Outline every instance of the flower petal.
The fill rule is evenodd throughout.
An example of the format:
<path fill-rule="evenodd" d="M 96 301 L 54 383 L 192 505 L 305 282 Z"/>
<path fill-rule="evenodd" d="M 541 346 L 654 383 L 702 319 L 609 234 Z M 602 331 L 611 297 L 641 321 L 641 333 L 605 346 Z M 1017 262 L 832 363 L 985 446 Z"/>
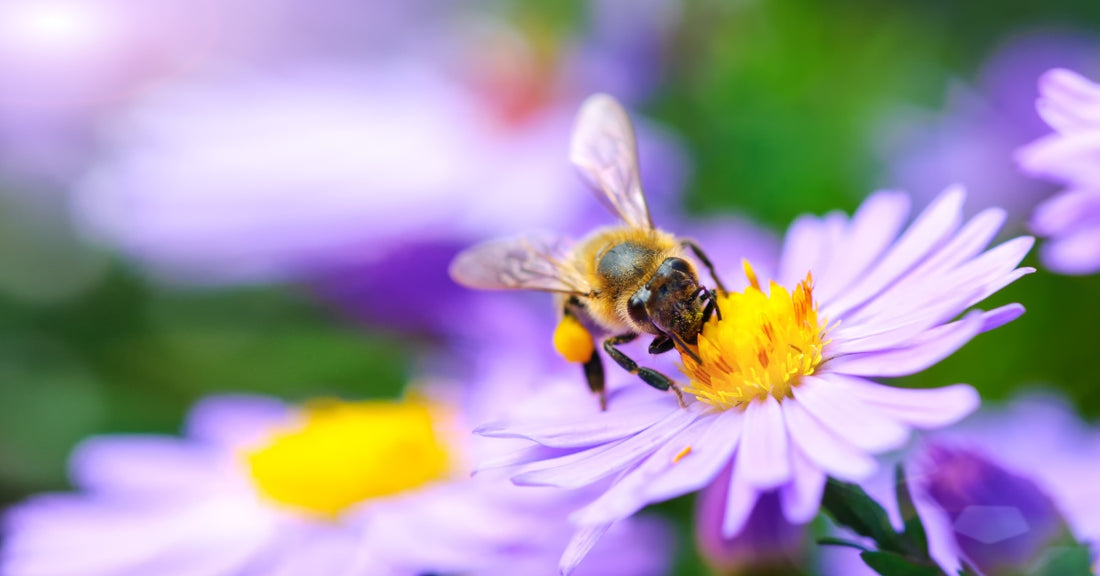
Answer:
<path fill-rule="evenodd" d="M 559 564 L 559 570 L 563 576 L 568 576 L 591 550 L 596 543 L 611 527 L 611 523 L 583 526 L 575 532 L 562 555 Z"/>
<path fill-rule="evenodd" d="M 738 473 L 739 464 L 734 464 L 730 475 L 729 490 L 727 497 L 725 514 L 722 526 L 722 534 L 724 538 L 733 538 L 744 528 L 761 493 L 742 475 Z"/>
<path fill-rule="evenodd" d="M 295 416 L 295 411 L 283 402 L 268 397 L 245 395 L 212 396 L 202 399 L 190 410 L 185 426 L 185 433 L 190 438 L 228 448 L 239 449 L 264 441 L 273 429 L 287 426 Z"/>
<path fill-rule="evenodd" d="M 668 413 L 668 407 L 665 403 L 647 405 L 640 409 L 622 409 L 618 406 L 597 416 L 592 416 L 582 419 L 564 418 L 554 421 L 543 421 L 492 423 L 478 427 L 474 432 L 483 436 L 501 438 L 524 438 L 548 447 L 561 448 L 573 448 L 593 446 L 619 440 L 640 432 L 658 421 Z"/>
<path fill-rule="evenodd" d="M 1094 220 L 1100 216 L 1100 192 L 1090 189 L 1083 190 L 1069 190 L 1058 194 L 1040 204 L 1034 211 L 1029 226 L 1035 233 L 1045 236 L 1052 236 L 1063 235 L 1070 231 L 1086 227 Z"/>
<path fill-rule="evenodd" d="M 135 435 L 129 436 L 94 437 L 84 440 L 75 450 L 70 461 L 70 474 L 75 485 L 87 490 L 125 495 L 154 494 L 177 495 L 207 489 L 221 477 L 219 473 L 221 461 L 216 453 L 203 446 L 166 436 Z"/>
<path fill-rule="evenodd" d="M 573 522 L 586 525 L 613 521 L 631 515 L 651 503 L 667 500 L 698 489 L 712 482 L 724 466 L 728 464 L 737 445 L 743 418 L 738 411 L 725 411 L 696 421 L 659 449 L 636 469 L 629 472 L 598 498 L 572 516 Z"/>
<path fill-rule="evenodd" d="M 816 419 L 852 446 L 873 453 L 888 451 L 902 446 L 910 436 L 907 428 L 851 395 L 845 394 L 843 390 L 830 385 L 829 381 L 810 376 L 802 378 L 802 385 L 792 388 L 794 397 L 806 411 L 810 412 Z"/>
<path fill-rule="evenodd" d="M 594 448 L 559 458 L 532 464 L 522 473 L 512 478 L 514 483 L 521 485 L 547 485 L 568 488 L 578 488 L 592 483 L 600 479 L 631 467 L 647 457 L 698 417 L 702 411 L 710 408 L 699 401 L 684 409 L 676 408 L 663 419 L 637 434 L 614 444 Z"/>
<path fill-rule="evenodd" d="M 815 517 L 819 509 L 826 480 L 824 472 L 810 461 L 796 444 L 791 449 L 793 476 L 791 481 L 781 487 L 779 492 L 781 508 L 786 519 L 790 522 L 796 524 L 807 523 Z"/>
<path fill-rule="evenodd" d="M 847 312 L 862 305 L 877 295 L 923 259 L 945 239 L 958 228 L 962 220 L 962 204 L 966 193 L 961 187 L 953 187 L 946 190 L 932 202 L 870 271 L 853 287 L 833 302 L 822 302 L 822 312 L 825 317 L 840 318 Z"/>
<path fill-rule="evenodd" d="M 784 240 L 783 249 L 780 259 L 780 269 L 777 277 L 780 284 L 784 286 L 792 286 L 805 277 L 806 273 L 816 267 L 824 249 L 823 243 L 824 225 L 817 217 L 805 215 L 797 218 L 790 226 Z"/>
<path fill-rule="evenodd" d="M 909 213 L 910 200 L 908 195 L 900 192 L 877 192 L 863 202 L 853 217 L 842 244 L 832 251 L 830 262 L 821 273 L 815 272 L 815 292 L 821 301 L 831 301 L 842 291 L 850 286 L 882 253 L 897 236 L 905 223 Z"/>
<path fill-rule="evenodd" d="M 1062 274 L 1077 275 L 1091 274 L 1100 271 L 1100 227 L 1077 232 L 1048 242 L 1042 248 L 1042 258 L 1047 267 Z"/>
<path fill-rule="evenodd" d="M 797 400 L 789 399 L 782 404 L 791 441 L 808 460 L 824 471 L 840 479 L 853 481 L 862 479 L 874 472 L 876 465 L 874 459 L 838 437 L 833 432 L 826 428 L 803 408 Z"/>
<path fill-rule="evenodd" d="M 748 404 L 744 416 L 744 426 L 737 459 L 737 474 L 746 482 L 757 489 L 773 488 L 787 481 L 791 473 L 787 434 L 782 410 L 778 401 L 769 395 L 762 401 L 753 401 Z"/>
<path fill-rule="evenodd" d="M 853 354 L 830 359 L 825 365 L 828 372 L 865 376 L 892 377 L 909 375 L 920 371 L 939 362 L 960 348 L 981 332 L 983 325 L 983 316 L 979 310 L 968 314 L 962 319 L 927 331 L 910 346 L 881 351 Z"/>
<path fill-rule="evenodd" d="M 883 385 L 861 378 L 835 374 L 822 375 L 831 385 L 881 411 L 893 418 L 908 425 L 924 429 L 943 427 L 958 421 L 976 410 L 980 404 L 980 397 L 975 389 L 965 384 L 960 384 L 931 389 L 909 389 Z"/>

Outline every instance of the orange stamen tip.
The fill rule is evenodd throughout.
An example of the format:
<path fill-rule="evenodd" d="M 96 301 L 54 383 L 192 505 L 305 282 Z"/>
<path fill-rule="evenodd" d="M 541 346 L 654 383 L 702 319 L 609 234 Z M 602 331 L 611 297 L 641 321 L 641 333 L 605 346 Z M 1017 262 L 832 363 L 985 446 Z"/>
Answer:
<path fill-rule="evenodd" d="M 673 464 L 677 463 L 686 456 L 691 453 L 692 449 L 690 445 L 684 448 L 678 453 L 674 457 L 672 461 Z"/>
<path fill-rule="evenodd" d="M 743 259 L 742 263 L 745 274 L 751 286 L 756 289 L 760 291 L 760 285 L 757 277 L 753 268 L 750 263 L 747 259 Z"/>

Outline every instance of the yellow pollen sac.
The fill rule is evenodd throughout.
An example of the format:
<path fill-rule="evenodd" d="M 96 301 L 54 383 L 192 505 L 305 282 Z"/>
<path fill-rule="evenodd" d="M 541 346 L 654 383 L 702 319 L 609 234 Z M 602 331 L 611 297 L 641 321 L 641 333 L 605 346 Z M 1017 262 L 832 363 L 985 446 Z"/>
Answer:
<path fill-rule="evenodd" d="M 577 363 L 587 362 L 591 357 L 594 350 L 593 338 L 586 328 L 573 315 L 565 314 L 554 332 L 553 339 L 555 348 L 567 361 Z"/>
<path fill-rule="evenodd" d="M 755 399 L 762 399 L 770 395 L 781 401 L 790 394 L 791 388 L 798 385 L 800 376 L 811 375 L 822 361 L 822 350 L 826 343 L 827 321 L 818 318 L 817 305 L 813 299 L 813 282 L 810 274 L 791 292 L 773 282 L 765 295 L 751 266 L 745 261 L 744 268 L 751 285 L 740 293 L 730 293 L 718 297 L 717 304 L 721 319 L 716 313 L 704 327 L 698 339 L 697 353 L 702 362 L 698 363 L 690 355 L 682 354 L 683 370 L 692 382 L 685 390 L 703 401 L 723 409 L 741 406 Z"/>
<path fill-rule="evenodd" d="M 254 483 L 260 494 L 277 503 L 323 518 L 334 519 L 350 507 L 366 500 L 399 493 L 445 477 L 449 471 L 449 457 L 434 428 L 432 407 L 422 402 L 344 402 L 332 400 L 308 404 L 304 411 L 304 420 L 292 428 L 273 435 L 268 444 L 245 455 Z"/>

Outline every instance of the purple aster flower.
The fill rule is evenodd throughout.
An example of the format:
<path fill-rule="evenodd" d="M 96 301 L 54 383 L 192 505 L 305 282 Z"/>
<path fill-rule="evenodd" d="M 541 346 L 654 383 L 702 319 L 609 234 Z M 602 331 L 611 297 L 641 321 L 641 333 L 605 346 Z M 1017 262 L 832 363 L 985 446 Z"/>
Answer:
<path fill-rule="evenodd" d="M 723 527 L 728 495 L 731 468 L 728 468 L 712 483 L 700 492 L 696 507 L 696 544 L 705 562 L 718 574 L 736 574 L 744 572 L 792 570 L 803 565 L 808 555 L 808 532 L 805 526 L 789 522 L 784 516 L 778 493 L 774 491 L 761 495 L 745 523 L 741 533 L 733 537 L 724 536 Z"/>
<path fill-rule="evenodd" d="M 1046 130 L 1034 115 L 1035 76 L 1054 66 L 1087 66 L 1100 56 L 1100 39 L 1081 33 L 1048 30 L 1018 35 L 996 50 L 983 65 L 973 83 L 955 82 L 949 87 L 941 110 L 931 111 L 909 107 L 896 109 L 881 127 L 874 148 L 882 152 L 883 180 L 914 193 L 918 207 L 927 203 L 945 186 L 954 182 L 965 182 L 969 191 L 968 204 L 971 213 L 993 205 L 1005 209 L 1009 230 L 1022 225 L 1036 205 L 1052 192 L 1049 185 L 1024 176 L 1013 166 L 1012 155 L 1015 149 L 1042 134 Z"/>
<path fill-rule="evenodd" d="M 675 398 L 638 385 L 615 390 L 607 414 L 578 413 L 578 402 L 537 394 L 529 410 L 479 428 L 485 436 L 527 439 L 529 447 L 481 466 L 513 466 L 516 484 L 578 488 L 610 479 L 611 484 L 601 497 L 572 516 L 580 529 L 561 560 L 564 571 L 572 570 L 607 527 L 648 505 L 706 487 L 731 468 L 721 534 L 728 539 L 740 534 L 762 494 L 776 492 L 785 519 L 803 525 L 816 515 L 827 474 L 852 481 L 868 477 L 877 468 L 873 455 L 902 447 L 912 428 L 937 428 L 956 421 L 978 407 L 978 394 L 966 384 L 926 390 L 903 389 L 876 383 L 871 378 L 906 376 L 939 362 L 979 334 L 1015 319 L 1024 310 L 1016 303 L 986 312 L 970 308 L 1032 269 L 1016 268 L 1033 243 L 1025 236 L 985 249 L 1004 221 L 1004 211 L 989 208 L 966 222 L 961 214 L 965 191 L 955 188 L 946 191 L 906 228 L 909 198 L 901 193 L 875 193 L 851 219 L 840 213 L 798 219 L 788 232 L 775 281 L 765 286 L 746 263 L 749 288 L 719 298 L 720 321 L 717 316 L 703 328 L 696 351 L 681 356 L 688 378 L 686 407 L 679 407 Z"/>
<path fill-rule="evenodd" d="M 907 477 L 914 504 L 927 532 L 931 555 L 949 574 L 958 571 L 962 560 L 989 576 L 1020 573 L 1023 568 L 1035 565 L 1050 546 L 1057 546 L 1066 528 L 1080 542 L 1096 542 L 1100 535 L 1100 434 L 1080 421 L 1070 406 L 1061 400 L 1044 396 L 1027 396 L 1002 409 L 983 411 L 953 428 L 932 433 L 906 457 Z M 874 575 L 850 549 L 828 549 L 823 556 L 829 574 Z M 868 481 L 866 490 L 887 508 L 898 528 L 902 523 L 894 498 L 893 473 L 889 471 Z"/>
<path fill-rule="evenodd" d="M 479 23 L 479 37 L 459 26 L 451 30 L 428 27 L 436 37 L 429 50 L 392 52 L 355 66 L 308 63 L 266 74 L 190 79 L 165 85 L 110 122 L 112 142 L 102 161 L 76 185 L 75 215 L 92 237 L 122 251 L 160 277 L 190 285 L 241 282 L 299 281 L 362 318 L 414 329 L 434 329 L 433 320 L 445 315 L 438 303 L 461 308 L 464 295 L 445 274 L 444 262 L 475 239 L 539 228 L 574 234 L 611 219 L 565 160 L 575 106 L 585 90 L 568 67 L 542 63 L 521 34 L 501 23 Z M 654 214 L 672 213 L 682 180 L 684 162 L 672 135 L 643 122 L 638 133 L 643 173 Z"/>
<path fill-rule="evenodd" d="M 1100 271 L 1100 156 L 1100 86 L 1078 74 L 1064 69 L 1053 69 L 1040 78 L 1040 97 L 1036 105 L 1040 116 L 1056 131 L 1039 139 L 1020 150 L 1016 158 L 1025 172 L 1064 184 L 1068 189 L 1041 204 L 1032 215 L 1031 227 L 1035 233 L 1048 238 L 1041 251 L 1044 263 L 1053 270 L 1065 274 L 1088 274 Z"/>
<path fill-rule="evenodd" d="M 471 447 L 458 415 L 449 404 L 414 398 L 400 402 L 317 401 L 298 408 L 260 397 L 213 397 L 198 404 L 188 419 L 186 438 L 150 436 L 109 436 L 90 439 L 76 449 L 70 467 L 77 493 L 39 496 L 12 509 L 5 517 L 0 569 L 9 576 L 158 574 L 415 575 L 430 573 L 509 574 L 555 574 L 557 556 L 571 534 L 565 515 L 577 496 L 552 489 L 530 492 L 510 485 L 505 478 L 471 477 L 463 464 Z M 646 520 L 622 526 L 596 554 L 601 555 L 589 574 L 659 575 L 667 568 L 670 536 L 661 523 Z"/>

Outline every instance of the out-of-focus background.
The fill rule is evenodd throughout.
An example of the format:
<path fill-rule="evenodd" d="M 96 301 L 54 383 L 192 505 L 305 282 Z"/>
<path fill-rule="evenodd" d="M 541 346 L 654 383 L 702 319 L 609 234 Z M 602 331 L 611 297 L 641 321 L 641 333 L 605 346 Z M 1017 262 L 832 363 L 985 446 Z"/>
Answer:
<path fill-rule="evenodd" d="M 656 221 L 690 234 L 695 218 L 735 215 L 779 234 L 798 213 L 850 209 L 875 188 L 908 189 L 922 206 L 946 185 L 959 181 L 970 189 L 968 207 L 1003 206 L 1011 213 L 1008 235 L 1023 232 L 1030 209 L 1055 189 L 1018 173 L 1012 151 L 1047 131 L 1033 109 L 1038 74 L 1059 65 L 1100 79 L 1100 3 L 1088 0 L 1005 1 L 743 0 L 730 1 L 604 0 L 549 2 L 412 0 L 3 0 L 0 4 L 0 508 L 35 492 L 66 487 L 65 456 L 79 439 L 100 432 L 174 432 L 192 401 L 217 391 L 263 392 L 292 400 L 318 396 L 394 396 L 424 363 L 447 364 L 486 332 L 507 332 L 510 318 L 481 318 L 479 300 L 449 283 L 445 265 L 461 246 L 500 234 L 539 228 L 579 233 L 599 222 L 610 222 L 565 161 L 568 136 L 576 106 L 589 92 L 608 91 L 624 102 L 638 120 L 643 172 Z M 1100 416 L 1094 361 L 1100 340 L 1100 277 L 1063 277 L 1041 271 L 999 293 L 989 306 L 1018 300 L 1029 309 L 1021 321 L 981 337 L 939 366 L 904 383 L 918 387 L 969 381 L 991 402 L 1028 387 L 1061 391 L 1088 417 Z M 550 319 L 549 297 L 496 296 L 527 302 Z"/>

